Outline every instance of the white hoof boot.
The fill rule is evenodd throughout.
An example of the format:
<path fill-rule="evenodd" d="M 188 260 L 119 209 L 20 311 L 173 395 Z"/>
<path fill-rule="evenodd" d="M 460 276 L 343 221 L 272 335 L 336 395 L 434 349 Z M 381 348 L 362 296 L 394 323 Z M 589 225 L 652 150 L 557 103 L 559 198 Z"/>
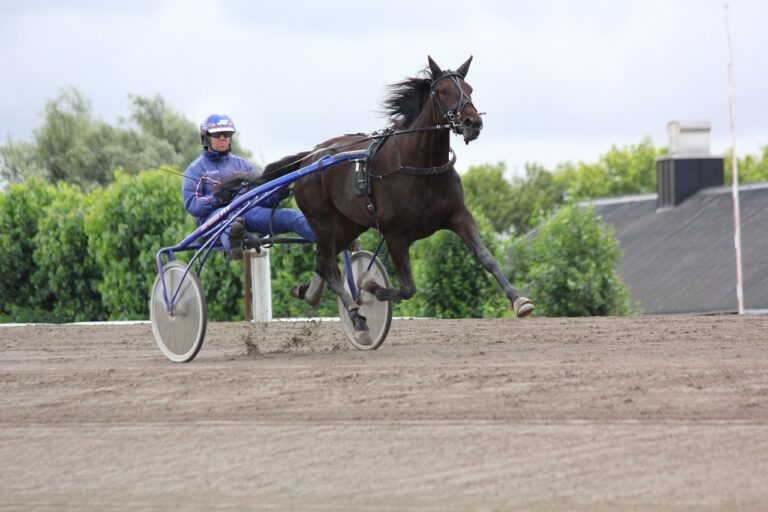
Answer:
<path fill-rule="evenodd" d="M 313 275 L 311 282 L 304 295 L 304 299 L 308 304 L 312 306 L 316 306 L 320 301 L 324 288 L 324 280 L 315 272 Z"/>
<path fill-rule="evenodd" d="M 528 316 L 534 309 L 534 304 L 527 298 L 522 296 L 515 300 L 513 304 L 513 308 L 517 316 L 521 318 Z"/>

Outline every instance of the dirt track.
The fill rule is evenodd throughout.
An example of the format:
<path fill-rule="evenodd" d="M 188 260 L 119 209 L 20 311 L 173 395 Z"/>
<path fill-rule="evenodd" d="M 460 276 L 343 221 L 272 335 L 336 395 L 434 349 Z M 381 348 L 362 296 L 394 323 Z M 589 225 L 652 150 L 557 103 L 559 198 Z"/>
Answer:
<path fill-rule="evenodd" d="M 180 509 L 369 510 L 764 510 L 768 509 L 768 317 L 723 316 L 443 321 L 396 320 L 385 344 L 375 353 L 348 349 L 337 322 L 210 325 L 206 342 L 196 361 L 182 366 L 168 363 L 155 346 L 149 325 L 3 327 L 0 336 L 0 509 Z"/>

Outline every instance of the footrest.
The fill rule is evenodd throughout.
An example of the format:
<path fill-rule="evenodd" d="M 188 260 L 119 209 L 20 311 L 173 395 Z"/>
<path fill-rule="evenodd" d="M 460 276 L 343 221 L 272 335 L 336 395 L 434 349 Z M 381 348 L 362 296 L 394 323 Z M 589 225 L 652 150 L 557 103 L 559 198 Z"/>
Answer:
<path fill-rule="evenodd" d="M 243 238 L 243 247 L 246 249 L 254 249 L 259 253 L 261 248 L 265 244 L 264 240 L 265 236 L 258 233 L 252 232 L 246 232 Z"/>

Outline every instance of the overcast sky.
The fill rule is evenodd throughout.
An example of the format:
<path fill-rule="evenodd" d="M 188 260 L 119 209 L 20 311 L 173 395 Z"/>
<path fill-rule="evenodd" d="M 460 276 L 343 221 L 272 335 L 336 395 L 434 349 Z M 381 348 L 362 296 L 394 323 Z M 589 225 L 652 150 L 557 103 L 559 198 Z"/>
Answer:
<path fill-rule="evenodd" d="M 241 142 L 263 164 L 345 132 L 371 132 L 386 125 L 379 108 L 387 85 L 420 72 L 430 54 L 442 67 L 455 69 L 470 55 L 475 56 L 466 80 L 474 87 L 473 103 L 486 114 L 482 136 L 468 146 L 454 138 L 460 172 L 472 164 L 505 162 L 511 172 L 522 173 L 526 162 L 540 163 L 551 169 L 560 161 L 595 161 L 613 145 L 637 144 L 647 135 L 657 147 L 668 143 L 666 127 L 669 120 L 706 119 L 712 123 L 712 153 L 721 154 L 730 146 L 725 5 L 722 0 L 596 0 L 406 1 L 276 1 L 272 2 L 173 0 L 111 2 L 62 0 L 13 2 L 2 0 L 0 47 L 3 69 L 0 85 L 0 115 L 3 139 L 30 140 L 34 129 L 41 124 L 43 105 L 71 85 L 91 99 L 97 116 L 111 123 L 130 112 L 129 94 L 161 95 L 172 107 L 197 122 L 212 112 L 226 113 L 235 120 Z M 737 153 L 757 153 L 768 141 L 768 0 L 731 0 L 730 5 L 736 80 Z"/>

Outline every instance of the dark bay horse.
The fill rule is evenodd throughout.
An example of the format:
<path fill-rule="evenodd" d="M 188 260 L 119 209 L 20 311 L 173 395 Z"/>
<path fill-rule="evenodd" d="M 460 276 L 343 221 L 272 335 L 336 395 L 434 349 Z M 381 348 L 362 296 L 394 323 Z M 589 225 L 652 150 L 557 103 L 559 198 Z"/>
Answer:
<path fill-rule="evenodd" d="M 475 257 L 496 279 L 504 291 L 518 317 L 526 317 L 535 307 L 510 284 L 492 255 L 481 242 L 475 221 L 464 203 L 462 183 L 451 158 L 450 131 L 461 135 L 467 144 L 480 136 L 483 122 L 471 99 L 472 89 L 465 81 L 472 56 L 455 71 L 442 69 L 428 56 L 429 67 L 417 78 L 408 78 L 391 86 L 391 94 L 383 102 L 394 129 L 372 138 L 382 141 L 366 164 L 370 173 L 368 194 L 362 194 L 355 188 L 355 164 L 343 163 L 309 175 L 297 181 L 294 189 L 296 201 L 317 236 L 316 274 L 311 285 L 299 285 L 294 294 L 312 303 L 318 302 L 324 280 L 344 303 L 359 334 L 368 330 L 364 319 L 358 312 L 358 305 L 345 290 L 338 267 L 338 254 L 362 233 L 371 228 L 378 229 L 386 241 L 399 280 L 400 288 L 385 288 L 371 280 L 361 286 L 381 301 L 405 300 L 416 292 L 408 249 L 414 241 L 427 237 L 441 229 L 448 229 L 459 235 Z M 312 151 L 289 156 L 266 167 L 260 182 L 265 182 L 307 165 L 324 156 L 342 151 L 363 150 L 371 144 L 372 137 L 359 134 L 333 138 L 319 145 Z"/>

